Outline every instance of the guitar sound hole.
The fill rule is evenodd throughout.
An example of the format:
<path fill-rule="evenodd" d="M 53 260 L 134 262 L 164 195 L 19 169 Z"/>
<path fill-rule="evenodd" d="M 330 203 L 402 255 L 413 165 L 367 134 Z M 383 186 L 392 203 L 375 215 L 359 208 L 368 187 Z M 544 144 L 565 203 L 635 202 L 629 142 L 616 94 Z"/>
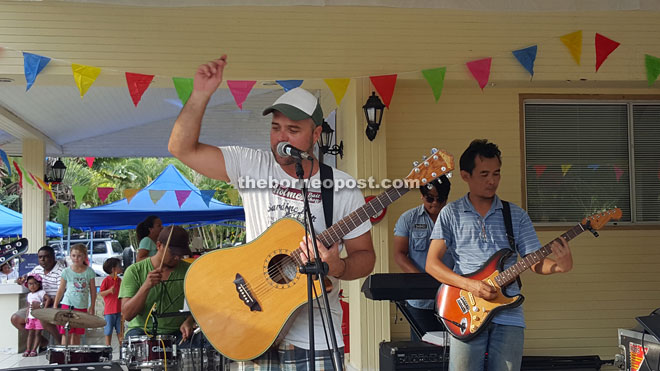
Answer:
<path fill-rule="evenodd" d="M 287 284 L 295 279 L 298 272 L 298 266 L 290 256 L 285 254 L 281 254 L 273 257 L 270 261 L 268 265 L 268 274 L 272 280 L 279 284 Z"/>

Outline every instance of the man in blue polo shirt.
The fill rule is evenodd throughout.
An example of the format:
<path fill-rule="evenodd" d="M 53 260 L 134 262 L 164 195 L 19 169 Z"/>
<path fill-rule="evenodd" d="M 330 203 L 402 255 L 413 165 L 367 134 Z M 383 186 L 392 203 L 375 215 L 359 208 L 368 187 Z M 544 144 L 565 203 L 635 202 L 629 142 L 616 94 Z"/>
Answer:
<path fill-rule="evenodd" d="M 426 260 L 431 239 L 431 233 L 441 209 L 446 205 L 451 185 L 447 177 L 443 175 L 438 179 L 420 187 L 422 204 L 403 213 L 398 220 L 394 229 L 394 260 L 404 273 L 414 273 L 425 272 Z M 434 312 L 435 300 L 408 300 L 406 306 L 409 314 L 423 334 L 430 331 L 439 331 L 444 330 L 444 326 L 437 319 Z M 453 261 L 450 254 L 446 254 L 442 262 L 447 266 L 453 269 Z M 411 340 L 419 341 L 421 337 L 416 334 L 411 325 Z"/>
<path fill-rule="evenodd" d="M 474 140 L 460 157 L 460 176 L 468 185 L 469 193 L 460 199 L 449 204 L 442 210 L 435 224 L 426 264 L 426 271 L 441 282 L 469 291 L 475 296 L 489 300 L 496 298 L 496 289 L 485 282 L 461 276 L 477 271 L 496 252 L 502 249 L 511 249 L 507 236 L 502 207 L 502 202 L 496 194 L 500 179 L 501 153 L 496 145 L 485 140 Z M 499 312 L 483 331 L 467 342 L 452 338 L 450 345 L 450 370 L 459 371 L 484 370 L 484 353 L 488 353 L 487 367 L 489 371 L 520 370 L 523 350 L 524 324 L 522 305 Z M 511 204 L 511 217 L 517 252 L 522 257 L 539 249 L 541 245 L 527 213 L 518 206 Z M 566 272 L 573 268 L 572 257 L 567 242 L 561 239 L 561 243 L 554 242 L 551 246 L 555 259 L 546 258 L 532 266 L 531 270 L 539 274 L 549 274 Z M 451 254 L 455 262 L 453 270 L 441 262 L 445 254 Z M 507 295 L 516 295 L 521 291 L 515 282 L 506 288 Z M 505 269 L 514 264 L 517 257 L 515 253 L 505 263 Z"/>

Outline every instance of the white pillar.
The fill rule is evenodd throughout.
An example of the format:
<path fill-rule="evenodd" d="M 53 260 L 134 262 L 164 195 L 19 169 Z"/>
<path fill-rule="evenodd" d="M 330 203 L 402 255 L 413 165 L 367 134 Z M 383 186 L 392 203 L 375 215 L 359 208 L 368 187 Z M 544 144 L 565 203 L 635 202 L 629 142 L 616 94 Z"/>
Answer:
<path fill-rule="evenodd" d="M 40 247 L 46 243 L 45 222 L 48 218 L 48 201 L 46 193 L 35 185 L 30 185 L 25 179 L 29 172 L 43 179 L 45 171 L 45 144 L 42 140 L 36 139 L 23 139 L 23 166 L 26 173 L 23 174 L 22 203 L 23 225 L 23 237 L 28 238 L 29 248 L 29 253 L 36 253 Z"/>

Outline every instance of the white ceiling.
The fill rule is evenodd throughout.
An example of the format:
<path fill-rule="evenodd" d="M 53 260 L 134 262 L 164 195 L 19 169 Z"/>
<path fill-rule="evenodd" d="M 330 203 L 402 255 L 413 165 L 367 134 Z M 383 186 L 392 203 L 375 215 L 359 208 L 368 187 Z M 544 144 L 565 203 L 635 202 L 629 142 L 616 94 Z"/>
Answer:
<path fill-rule="evenodd" d="M 0 105 L 47 138 L 46 155 L 51 156 L 141 157 L 154 156 L 159 157 L 168 156 L 167 143 L 172 126 L 181 108 L 181 103 L 174 88 L 162 88 L 152 87 L 145 92 L 139 105 L 135 108 L 126 87 L 92 87 L 81 101 L 77 86 L 40 86 L 36 83 L 27 93 L 21 85 L 3 86 L 0 90 Z M 273 90 L 253 89 L 243 106 L 243 110 L 239 109 L 228 89 L 219 89 L 213 97 L 205 115 L 201 137 L 202 142 L 217 145 L 235 144 L 256 148 L 268 148 L 269 118 L 261 115 L 262 110 L 269 105 L 282 93 L 282 89 Z M 0 131 L 0 146 L 11 155 L 20 155 L 22 143 L 6 131 Z"/>

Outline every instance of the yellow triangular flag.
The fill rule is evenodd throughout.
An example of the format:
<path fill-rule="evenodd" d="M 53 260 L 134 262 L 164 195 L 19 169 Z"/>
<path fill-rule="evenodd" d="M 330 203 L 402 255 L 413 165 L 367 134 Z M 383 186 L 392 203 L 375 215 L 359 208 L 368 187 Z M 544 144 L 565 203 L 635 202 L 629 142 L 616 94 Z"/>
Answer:
<path fill-rule="evenodd" d="M 73 77 L 80 92 L 81 100 L 83 97 L 99 75 L 101 71 L 101 69 L 97 67 L 75 64 L 72 64 Z"/>
<path fill-rule="evenodd" d="M 569 165 L 561 165 L 562 173 L 564 177 L 566 174 L 572 166 L 573 165 L 567 164 Z"/>
<path fill-rule="evenodd" d="M 580 64 L 581 53 L 582 45 L 582 30 L 567 34 L 560 37 L 560 39 L 569 50 L 573 58 L 579 66 Z"/>
<path fill-rule="evenodd" d="M 323 79 L 328 86 L 334 95 L 337 106 L 339 106 L 345 94 L 347 89 L 350 82 L 350 78 L 337 78 L 333 79 Z"/>
<path fill-rule="evenodd" d="M 128 203 L 130 203 L 132 199 L 136 194 L 139 190 L 137 189 L 125 189 L 123 192 L 124 197 L 126 198 Z"/>

